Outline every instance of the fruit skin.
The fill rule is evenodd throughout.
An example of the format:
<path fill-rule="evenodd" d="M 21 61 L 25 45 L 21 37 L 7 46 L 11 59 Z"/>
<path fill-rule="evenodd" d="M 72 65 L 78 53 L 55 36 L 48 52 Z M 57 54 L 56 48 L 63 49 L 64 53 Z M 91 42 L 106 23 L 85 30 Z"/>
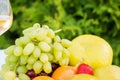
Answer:
<path fill-rule="evenodd" d="M 120 80 L 120 67 L 119 67 L 115 65 L 111 65 L 109 66 L 103 67 L 95 70 L 94 74 L 97 78 L 98 77 L 99 80 Z"/>
<path fill-rule="evenodd" d="M 99 68 L 105 66 L 111 65 L 112 63 L 113 56 L 113 52 L 111 46 L 103 39 L 99 37 L 94 35 L 86 34 L 87 35 L 83 35 L 79 36 L 72 40 L 72 44 L 71 45 L 68 49 L 70 53 L 70 65 L 74 65 L 73 66 L 77 64 L 82 60 L 82 62 L 83 62 L 93 67 L 94 69 Z"/>
<path fill-rule="evenodd" d="M 9 72 L 6 72 L 4 76 L 4 80 L 13 80 L 17 77 L 16 76 L 15 72 L 11 71 L 7 71 Z"/>
<path fill-rule="evenodd" d="M 56 80 L 68 80 L 66 79 L 73 75 L 75 75 L 76 71 L 76 68 L 71 66 L 62 66 L 58 68 L 53 72 L 52 77 L 53 78 Z"/>
<path fill-rule="evenodd" d="M 79 65 L 77 69 L 77 74 L 88 74 L 93 75 L 93 71 L 92 67 L 91 67 L 88 65 L 84 63 L 83 63 Z"/>
<path fill-rule="evenodd" d="M 32 79 L 38 75 L 32 70 L 28 70 L 26 74 Z"/>
<path fill-rule="evenodd" d="M 38 76 L 33 79 L 34 80 L 54 80 L 54 79 L 48 76 Z"/>
<path fill-rule="evenodd" d="M 78 74 L 76 75 L 75 75 L 69 78 L 68 80 L 98 80 L 97 77 L 87 74 Z"/>

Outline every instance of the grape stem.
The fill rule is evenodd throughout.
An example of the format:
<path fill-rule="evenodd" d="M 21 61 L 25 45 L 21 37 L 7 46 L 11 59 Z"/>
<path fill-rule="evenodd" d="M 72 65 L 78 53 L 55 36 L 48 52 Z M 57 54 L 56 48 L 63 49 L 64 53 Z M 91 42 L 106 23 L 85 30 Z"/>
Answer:
<path fill-rule="evenodd" d="M 84 58 L 81 58 L 79 62 L 75 65 L 75 68 L 77 68 L 80 64 L 84 62 Z"/>
<path fill-rule="evenodd" d="M 60 30 L 56 30 L 53 32 L 57 33 L 62 31 L 62 29 L 58 29 Z"/>

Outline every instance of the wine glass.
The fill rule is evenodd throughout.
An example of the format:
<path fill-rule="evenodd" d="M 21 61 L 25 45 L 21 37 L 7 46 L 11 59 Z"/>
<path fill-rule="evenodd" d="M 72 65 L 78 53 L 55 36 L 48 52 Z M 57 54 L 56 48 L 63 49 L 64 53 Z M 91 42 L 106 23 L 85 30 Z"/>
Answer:
<path fill-rule="evenodd" d="M 0 35 L 1 35 L 8 30 L 11 26 L 13 18 L 12 9 L 11 8 L 10 1 L 8 0 L 0 0 Z"/>

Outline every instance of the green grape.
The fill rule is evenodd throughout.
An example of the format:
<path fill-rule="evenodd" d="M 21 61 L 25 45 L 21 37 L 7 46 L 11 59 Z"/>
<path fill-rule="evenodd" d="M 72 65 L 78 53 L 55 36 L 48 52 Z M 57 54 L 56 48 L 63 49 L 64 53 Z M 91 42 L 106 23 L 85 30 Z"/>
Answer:
<path fill-rule="evenodd" d="M 49 53 L 47 53 L 48 57 L 48 60 L 51 61 L 55 58 L 54 57 L 53 54 Z"/>
<path fill-rule="evenodd" d="M 24 30 L 23 29 L 23 34 L 26 36 L 30 36 L 30 33 L 37 28 L 33 27 L 30 27 L 28 28 Z"/>
<path fill-rule="evenodd" d="M 40 49 L 44 52 L 48 52 L 52 49 L 51 48 L 46 42 L 40 42 L 38 45 Z"/>
<path fill-rule="evenodd" d="M 48 32 L 47 36 L 51 38 L 54 38 L 55 34 L 53 30 L 51 29 L 49 29 Z"/>
<path fill-rule="evenodd" d="M 52 66 L 50 62 L 47 62 L 43 64 L 43 70 L 47 73 L 51 73 L 52 71 Z"/>
<path fill-rule="evenodd" d="M 17 68 L 17 72 L 18 74 L 25 73 L 27 72 L 27 68 L 24 66 L 18 66 Z"/>
<path fill-rule="evenodd" d="M 62 51 L 63 49 L 62 45 L 60 43 L 56 42 L 53 44 L 54 51 Z"/>
<path fill-rule="evenodd" d="M 2 70 L 7 71 L 11 70 L 10 69 L 10 68 L 9 64 L 4 64 L 1 66 Z"/>
<path fill-rule="evenodd" d="M 70 57 L 70 53 L 69 52 L 65 47 L 62 52 L 63 53 L 62 56 L 64 58 L 69 58 Z"/>
<path fill-rule="evenodd" d="M 26 65 L 24 64 L 26 64 L 28 60 L 28 56 L 27 55 L 23 55 L 21 56 L 20 57 L 20 64 Z"/>
<path fill-rule="evenodd" d="M 36 46 L 33 52 L 33 56 L 36 58 L 38 58 L 40 56 L 41 52 L 41 49 L 40 51 L 39 47 Z"/>
<path fill-rule="evenodd" d="M 32 26 L 35 28 L 40 28 L 41 27 L 39 23 L 36 23 Z"/>
<path fill-rule="evenodd" d="M 59 64 L 62 66 L 65 66 L 69 64 L 69 58 L 63 58 L 59 60 Z"/>
<path fill-rule="evenodd" d="M 6 62 L 10 63 L 15 62 L 17 62 L 19 58 L 18 56 L 12 55 L 8 55 L 6 58 Z"/>
<path fill-rule="evenodd" d="M 8 65 L 9 63 L 9 56 L 6 56 L 5 61 Z"/>
<path fill-rule="evenodd" d="M 5 73 L 4 76 L 4 80 L 15 80 L 16 76 L 16 73 L 12 71 L 9 71 Z"/>
<path fill-rule="evenodd" d="M 70 41 L 66 39 L 63 39 L 62 38 L 61 43 L 63 47 L 69 47 L 71 45 L 71 41 Z"/>
<path fill-rule="evenodd" d="M 54 51 L 54 56 L 56 60 L 60 60 L 62 57 L 62 52 L 60 51 Z"/>
<path fill-rule="evenodd" d="M 6 72 L 10 71 L 10 68 L 8 64 L 3 64 L 1 67 L 0 72 L 0 76 L 3 80 L 5 73 L 6 75 Z"/>
<path fill-rule="evenodd" d="M 34 48 L 35 47 L 33 43 L 29 43 L 24 47 L 23 52 L 24 55 L 29 55 L 33 52 Z"/>
<path fill-rule="evenodd" d="M 10 70 L 13 70 L 14 71 L 17 65 L 17 63 L 11 63 L 9 64 Z"/>
<path fill-rule="evenodd" d="M 54 57 L 52 61 L 52 63 L 57 63 L 58 65 L 58 60 Z"/>
<path fill-rule="evenodd" d="M 47 34 L 47 30 L 44 28 L 40 28 L 36 30 L 37 34 L 36 33 L 36 38 L 39 42 L 40 41 L 44 40 Z"/>
<path fill-rule="evenodd" d="M 13 80 L 30 80 L 30 79 L 25 73 L 29 70 L 34 70 L 36 74 L 38 74 L 43 70 L 47 73 L 51 73 L 52 71 L 52 65 L 50 64 L 55 63 L 62 65 L 60 66 L 68 65 L 69 63 L 69 57 L 70 55 L 67 49 L 70 45 L 71 43 L 70 41 L 66 39 L 62 39 L 57 35 L 55 35 L 56 31 L 54 31 L 47 26 L 48 25 L 43 25 L 42 27 L 37 23 L 38 24 L 34 24 L 33 27 L 26 29 L 23 32 L 24 36 L 19 38 L 15 40 L 15 45 L 13 45 L 9 47 L 5 50 L 5 52 L 8 56 L 6 58 L 6 63 L 5 65 L 7 66 L 5 71 L 2 67 L 2 73 L 4 73 L 4 74 L 10 70 L 15 71 L 15 69 L 18 75 L 17 77 L 15 76 Z M 6 80 L 8 80 L 7 77 Z"/>
<path fill-rule="evenodd" d="M 30 70 L 33 68 L 33 64 L 27 64 L 26 67 L 29 71 Z"/>
<path fill-rule="evenodd" d="M 27 63 L 30 64 L 34 64 L 36 60 L 37 59 L 32 56 L 34 55 L 31 55 L 28 59 Z"/>
<path fill-rule="evenodd" d="M 13 54 L 14 50 L 16 46 L 14 45 L 11 46 L 4 50 L 4 53 L 8 55 Z"/>
<path fill-rule="evenodd" d="M 48 31 L 48 28 L 43 26 L 40 30 L 42 31 L 40 32 L 44 35 L 47 35 Z"/>
<path fill-rule="evenodd" d="M 29 78 L 30 77 L 25 74 L 19 74 L 18 78 L 19 76 L 19 80 L 32 80 Z"/>
<path fill-rule="evenodd" d="M 48 37 L 45 37 L 45 39 L 43 41 L 49 44 L 53 43 L 52 42 L 52 39 Z"/>
<path fill-rule="evenodd" d="M 36 61 L 33 66 L 33 69 L 37 75 L 39 73 L 42 71 L 42 65 L 43 65 L 41 61 Z"/>
<path fill-rule="evenodd" d="M 30 38 L 28 36 L 24 36 L 19 38 L 21 42 L 22 45 L 24 46 L 30 42 L 31 42 Z"/>
<path fill-rule="evenodd" d="M 48 31 L 48 29 L 44 27 L 43 26 L 40 30 L 41 33 L 45 35 L 47 35 Z"/>
<path fill-rule="evenodd" d="M 36 38 L 36 37 L 38 33 L 37 34 L 37 30 L 38 29 L 34 30 L 29 33 L 30 35 L 29 36 L 31 40 L 37 39 Z"/>
<path fill-rule="evenodd" d="M 4 70 L 0 70 L 0 80 L 1 80 L 1 77 L 3 80 L 5 73 L 8 71 Z"/>
<path fill-rule="evenodd" d="M 24 35 L 28 36 L 29 34 L 33 29 L 33 27 L 29 27 L 31 28 L 24 29 L 23 32 Z"/>
<path fill-rule="evenodd" d="M 43 41 L 45 39 L 46 35 L 42 34 L 39 32 L 38 34 L 37 32 L 36 39 L 38 41 Z"/>
<path fill-rule="evenodd" d="M 49 60 L 47 53 L 42 53 L 39 58 L 41 62 L 45 63 L 48 62 L 48 58 Z"/>
<path fill-rule="evenodd" d="M 47 30 L 49 30 L 49 26 L 47 25 L 42 25 L 42 29 L 43 28 Z"/>
<path fill-rule="evenodd" d="M 58 35 L 54 37 L 54 42 L 61 42 L 61 39 Z"/>
<path fill-rule="evenodd" d="M 21 42 L 20 38 L 19 38 L 15 40 L 15 45 L 19 46 L 23 46 L 22 42 Z"/>
<path fill-rule="evenodd" d="M 46 33 L 47 36 L 49 28 L 48 26 L 49 25 L 42 25 L 42 30 L 43 28 Z"/>
<path fill-rule="evenodd" d="M 25 36 L 21 37 L 15 40 L 15 44 L 18 46 L 22 46 L 23 47 L 31 41 L 29 37 L 28 36 Z"/>
<path fill-rule="evenodd" d="M 16 80 L 20 80 L 17 76 L 15 79 Z"/>
<path fill-rule="evenodd" d="M 23 48 L 19 46 L 16 46 L 14 50 L 14 55 L 16 56 L 20 56 L 22 54 Z"/>

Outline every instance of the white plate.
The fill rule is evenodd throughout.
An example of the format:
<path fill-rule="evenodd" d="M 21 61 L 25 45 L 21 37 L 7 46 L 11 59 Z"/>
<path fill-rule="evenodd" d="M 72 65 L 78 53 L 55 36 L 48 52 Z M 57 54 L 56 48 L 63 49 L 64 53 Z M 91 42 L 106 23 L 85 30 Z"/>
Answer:
<path fill-rule="evenodd" d="M 5 55 L 3 50 L 0 50 L 0 71 L 1 69 L 2 64 L 6 63 L 5 62 L 5 59 L 6 55 Z"/>

